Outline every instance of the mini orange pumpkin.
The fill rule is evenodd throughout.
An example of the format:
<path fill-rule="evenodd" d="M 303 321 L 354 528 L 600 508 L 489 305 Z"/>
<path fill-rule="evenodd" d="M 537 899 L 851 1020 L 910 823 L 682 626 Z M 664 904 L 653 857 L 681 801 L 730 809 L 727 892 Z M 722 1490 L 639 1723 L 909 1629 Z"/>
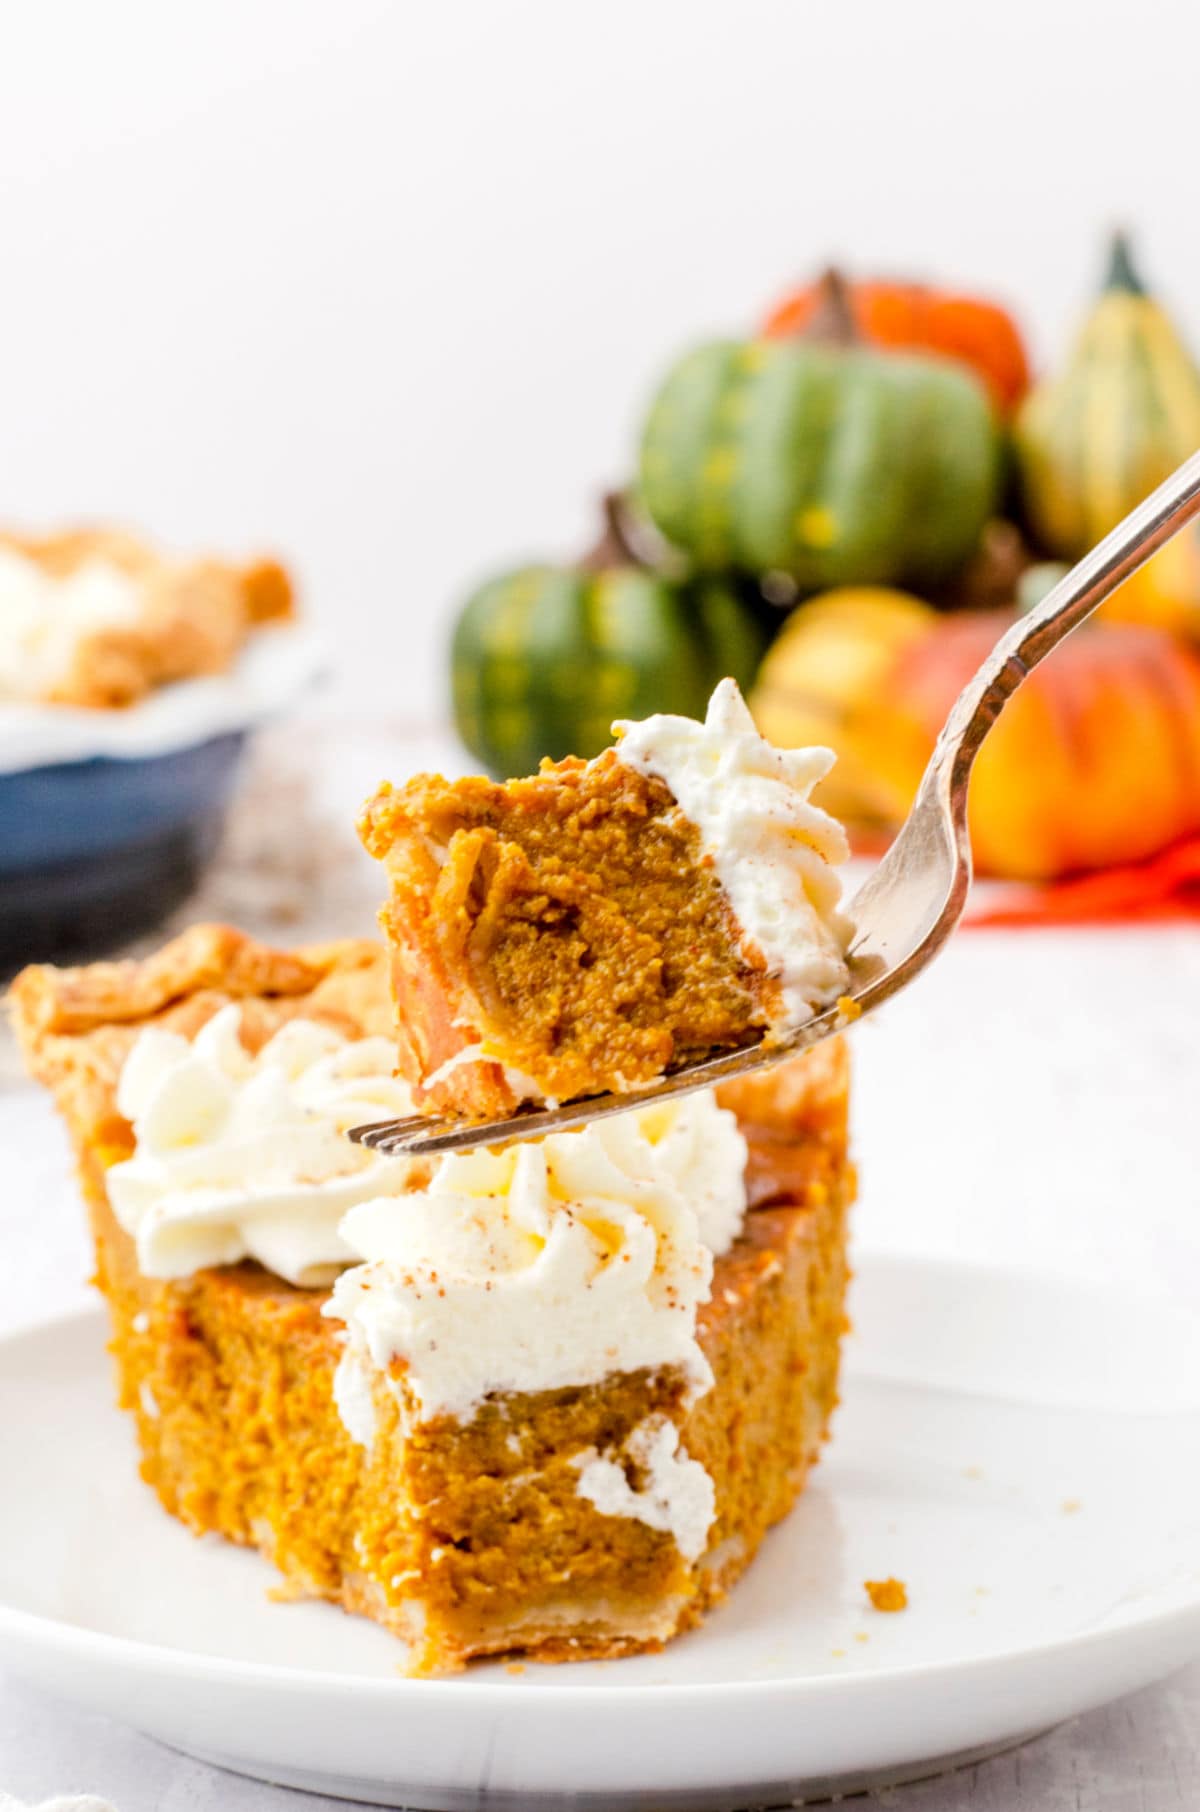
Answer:
<path fill-rule="evenodd" d="M 975 860 L 981 873 L 1035 881 L 1144 859 L 1200 827 L 1200 658 L 1166 632 L 1141 626 L 1095 622 L 1078 632 L 1034 672 L 1008 704 L 979 753 L 970 790 L 970 823 Z M 912 749 L 911 726 L 920 725 L 931 745 L 954 699 L 1010 621 L 1006 613 L 986 612 L 938 619 L 927 636 L 901 649 L 887 681 L 881 735 L 891 715 L 907 730 L 887 739 L 898 750 Z M 905 791 L 919 780 L 910 758 Z"/>
<path fill-rule="evenodd" d="M 886 347 L 936 353 L 969 366 L 985 383 L 1002 413 L 1011 411 L 1029 388 L 1030 372 L 1022 336 L 1012 316 L 1001 305 L 975 296 L 942 290 L 914 282 L 877 280 L 848 285 L 857 326 L 865 338 Z M 762 329 L 766 338 L 793 338 L 805 329 L 820 306 L 822 285 L 819 281 L 791 292 L 769 312 Z"/>

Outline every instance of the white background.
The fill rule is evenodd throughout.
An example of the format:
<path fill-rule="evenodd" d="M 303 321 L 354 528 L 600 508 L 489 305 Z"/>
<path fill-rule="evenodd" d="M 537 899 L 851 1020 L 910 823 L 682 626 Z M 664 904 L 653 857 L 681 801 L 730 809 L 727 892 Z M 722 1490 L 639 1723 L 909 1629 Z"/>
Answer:
<path fill-rule="evenodd" d="M 528 554 L 568 553 L 588 536 L 591 495 L 626 468 L 641 407 L 664 364 L 693 336 L 747 328 L 784 283 L 835 252 L 865 269 L 938 274 L 1019 301 L 1039 354 L 1055 354 L 1097 274 L 1106 227 L 1132 221 L 1147 269 L 1200 337 L 1196 76 L 1200 21 L 1193 0 L 1004 0 L 854 0 L 592 0 L 205 0 L 205 5 L 143 0 L 0 2 L 0 520 L 45 525 L 76 517 L 123 519 L 182 547 L 277 548 L 296 564 L 313 612 L 336 632 L 346 686 L 413 719 L 442 710 L 442 646 L 455 602 L 478 575 Z"/>

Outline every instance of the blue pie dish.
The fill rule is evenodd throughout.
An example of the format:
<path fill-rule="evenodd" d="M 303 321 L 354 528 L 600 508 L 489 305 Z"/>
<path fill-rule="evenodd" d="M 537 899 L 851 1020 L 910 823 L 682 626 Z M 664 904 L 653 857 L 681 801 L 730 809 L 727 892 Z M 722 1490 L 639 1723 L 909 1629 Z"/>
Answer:
<path fill-rule="evenodd" d="M 166 686 L 126 712 L 0 705 L 0 979 L 30 961 L 78 961 L 110 953 L 161 922 L 191 894 L 217 845 L 244 748 L 257 727 L 289 712 L 313 687 L 326 667 L 321 642 L 302 626 L 285 626 L 257 636 L 232 672 Z"/>
<path fill-rule="evenodd" d="M 237 729 L 170 752 L 142 758 L 99 757 L 62 762 L 0 774 L 0 971 L 10 971 L 25 962 L 89 956 L 117 945 L 161 920 L 191 893 L 218 840 L 247 733 Z"/>

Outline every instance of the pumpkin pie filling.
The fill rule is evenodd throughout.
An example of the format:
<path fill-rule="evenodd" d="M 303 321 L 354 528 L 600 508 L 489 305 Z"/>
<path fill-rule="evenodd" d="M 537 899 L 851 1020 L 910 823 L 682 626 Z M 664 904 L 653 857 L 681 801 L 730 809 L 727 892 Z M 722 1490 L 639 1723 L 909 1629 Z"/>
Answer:
<path fill-rule="evenodd" d="M 278 953 L 224 928 L 198 927 L 144 963 L 26 971 L 13 987 L 17 1026 L 31 1071 L 52 1089 L 75 1145 L 97 1249 L 97 1280 L 110 1305 L 120 1401 L 136 1416 L 144 1476 L 174 1515 L 271 1555 L 292 1591 L 325 1597 L 378 1620 L 405 1639 L 412 1671 L 453 1669 L 473 1656 L 519 1649 L 550 1660 L 651 1648 L 697 1620 L 750 1560 L 767 1527 L 789 1509 L 818 1451 L 835 1398 L 845 1272 L 845 1218 L 854 1187 L 846 1146 L 846 1054 L 838 1040 L 723 1092 L 506 1152 L 445 1160 L 438 1171 L 355 1172 L 376 1160 L 325 1135 L 397 1084 L 379 1064 L 378 1041 L 390 1022 L 385 951 L 367 942 Z M 346 1252 L 329 1249 L 329 1202 L 361 1192 L 338 1225 Z M 335 1275 L 330 1284 L 299 1279 L 313 1250 Z M 302 1143 L 290 1172 L 282 1154 Z"/>
<path fill-rule="evenodd" d="M 823 750 L 777 751 L 760 738 L 732 680 L 717 688 L 705 723 L 665 716 L 617 727 L 622 740 L 594 760 L 544 763 L 537 776 L 505 782 L 420 775 L 399 789 L 385 784 L 366 807 L 359 828 L 367 849 L 386 865 L 390 895 L 380 919 L 389 941 L 402 1070 L 420 1105 L 479 1117 L 510 1112 L 524 1099 L 561 1101 L 607 1090 L 630 1092 L 685 1062 L 783 1033 L 845 992 L 848 925 L 838 912 L 839 885 L 832 866 L 847 854 L 841 829 L 807 799 L 832 760 Z"/>

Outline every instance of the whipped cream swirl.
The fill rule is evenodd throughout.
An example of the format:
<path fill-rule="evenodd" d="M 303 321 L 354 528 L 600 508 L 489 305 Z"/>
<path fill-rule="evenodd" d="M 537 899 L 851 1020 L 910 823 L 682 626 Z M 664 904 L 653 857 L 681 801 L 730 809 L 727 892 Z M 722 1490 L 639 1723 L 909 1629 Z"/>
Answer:
<path fill-rule="evenodd" d="M 614 724 L 620 762 L 666 783 L 683 813 L 699 830 L 703 853 L 710 857 L 737 921 L 781 984 L 782 1011 L 776 1029 L 787 1030 L 833 1002 L 847 989 L 849 977 L 845 958 L 851 927 L 840 911 L 841 883 L 832 866 L 848 858 L 848 844 L 840 824 L 810 801 L 811 790 L 833 767 L 833 752 L 820 748 L 781 751 L 762 738 L 734 680 L 724 679 L 713 693 L 704 722 L 667 714 Z"/>
<path fill-rule="evenodd" d="M 135 623 L 143 605 L 143 589 L 139 582 L 110 561 L 97 558 L 86 561 L 65 576 L 46 572 L 38 562 L 13 549 L 0 546 L 0 700 L 34 701 L 46 695 L 67 678 L 80 644 L 92 633 Z"/>
<path fill-rule="evenodd" d="M 345 1217 L 341 1236 L 366 1261 L 340 1275 L 324 1312 L 348 1324 L 337 1397 L 355 1437 L 369 1443 L 372 1424 L 361 1377 L 401 1361 L 422 1420 L 445 1414 L 466 1420 L 489 1393 L 532 1392 L 595 1383 L 618 1371 L 680 1367 L 693 1398 L 711 1386 L 711 1372 L 696 1338 L 697 1308 L 708 1298 L 714 1255 L 728 1248 L 739 1231 L 745 1208 L 746 1144 L 733 1115 L 699 1094 L 535 1142 L 447 1156 L 425 1188 L 400 1198 L 361 1203 Z"/>
<path fill-rule="evenodd" d="M 118 1110 L 134 1124 L 135 1156 L 108 1169 L 106 1186 L 117 1220 L 135 1238 L 139 1267 L 148 1277 L 173 1278 L 251 1257 L 292 1284 L 324 1285 L 357 1256 L 337 1229 L 353 1204 L 400 1195 L 417 1172 L 412 1160 L 382 1157 L 344 1138 L 350 1125 L 412 1112 L 408 1087 L 393 1076 L 394 1051 L 389 1038 L 346 1039 L 330 1026 L 298 1018 L 288 1022 L 252 1057 L 240 1039 L 241 1008 L 234 1003 L 221 1009 L 192 1040 L 153 1026 L 141 1032 L 122 1068 L 117 1095 Z"/>

